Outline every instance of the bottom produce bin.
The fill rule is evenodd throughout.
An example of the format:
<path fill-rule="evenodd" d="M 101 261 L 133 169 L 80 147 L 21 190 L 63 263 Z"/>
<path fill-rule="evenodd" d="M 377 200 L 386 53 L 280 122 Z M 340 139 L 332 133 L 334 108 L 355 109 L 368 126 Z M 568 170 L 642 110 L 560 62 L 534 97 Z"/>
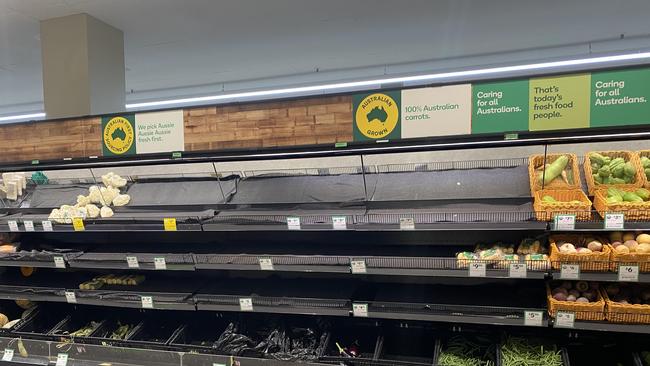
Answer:
<path fill-rule="evenodd" d="M 386 331 L 382 337 L 380 343 L 379 361 L 383 364 L 388 365 L 432 365 L 436 357 L 435 352 L 435 336 L 433 332 L 429 330 L 420 328 L 397 328 Z"/>

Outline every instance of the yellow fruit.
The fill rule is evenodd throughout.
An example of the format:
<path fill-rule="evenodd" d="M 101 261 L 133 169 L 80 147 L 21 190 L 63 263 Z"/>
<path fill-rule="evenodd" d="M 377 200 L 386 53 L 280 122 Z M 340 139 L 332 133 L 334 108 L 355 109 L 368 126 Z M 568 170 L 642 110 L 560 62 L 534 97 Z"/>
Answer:
<path fill-rule="evenodd" d="M 616 247 L 615 250 L 618 254 L 628 254 L 630 253 L 630 249 L 626 246 L 624 245 L 620 245 Z"/>
<path fill-rule="evenodd" d="M 18 299 L 14 301 L 17 305 L 23 309 L 28 309 L 32 307 L 33 307 L 34 304 L 30 301 L 25 299 Z"/>
<path fill-rule="evenodd" d="M 650 254 L 650 244 L 648 243 L 642 243 L 641 245 L 640 243 L 636 249 L 637 253 L 646 254 Z"/>
<path fill-rule="evenodd" d="M 4 326 L 9 320 L 7 316 L 4 314 L 0 313 L 0 327 Z"/>
<path fill-rule="evenodd" d="M 650 244 L 650 235 L 648 234 L 641 234 L 637 236 L 636 241 L 640 244 L 645 243 Z"/>

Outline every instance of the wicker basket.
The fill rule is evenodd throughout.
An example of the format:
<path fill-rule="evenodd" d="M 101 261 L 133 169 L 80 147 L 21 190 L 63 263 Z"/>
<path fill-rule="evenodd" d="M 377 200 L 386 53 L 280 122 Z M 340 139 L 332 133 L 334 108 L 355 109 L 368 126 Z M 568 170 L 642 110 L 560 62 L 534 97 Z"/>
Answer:
<path fill-rule="evenodd" d="M 586 153 L 584 161 L 584 168 L 585 178 L 588 188 L 588 192 L 590 196 L 594 195 L 597 189 L 606 188 L 612 186 L 623 189 L 629 188 L 629 189 L 641 187 L 643 185 L 643 181 L 640 175 L 642 171 L 640 163 L 638 158 L 638 154 L 635 154 L 629 151 L 596 151 L 601 155 L 609 157 L 613 159 L 619 157 L 623 158 L 627 162 L 631 162 L 635 169 L 637 174 L 636 177 L 635 182 L 630 184 L 600 184 L 594 181 L 593 176 L 593 172 L 589 156 L 592 152 Z"/>
<path fill-rule="evenodd" d="M 549 154 L 545 155 L 541 154 L 533 155 L 529 156 L 529 164 L 528 168 L 529 172 L 529 181 L 531 192 L 531 196 L 535 196 L 535 192 L 544 189 L 552 189 L 556 190 L 563 189 L 580 189 L 581 185 L 579 172 L 578 159 L 576 155 L 568 153 L 566 154 Z M 543 187 L 542 185 L 538 180 L 538 175 L 539 171 L 536 171 L 535 168 L 541 166 L 545 163 L 544 159 L 546 158 L 546 164 L 550 164 L 563 155 L 570 157 L 566 167 L 570 167 L 571 172 L 570 172 L 572 183 L 568 184 L 561 179 L 555 179 Z"/>
<path fill-rule="evenodd" d="M 611 252 L 610 257 L 610 271 L 617 272 L 620 265 L 639 265 L 639 272 L 650 272 L 650 253 L 626 253 L 628 254 L 617 253 L 612 246 L 608 244 L 610 248 Z"/>
<path fill-rule="evenodd" d="M 609 271 L 611 250 L 609 245 L 607 245 L 607 241 L 601 238 L 597 238 L 603 243 L 603 248 L 602 252 L 595 252 L 587 254 L 582 254 L 572 253 L 570 254 L 560 253 L 559 248 L 556 242 L 561 240 L 575 244 L 580 244 L 584 245 L 586 240 L 585 236 L 573 234 L 563 234 L 561 235 L 553 235 L 549 238 L 550 256 L 551 265 L 553 269 L 560 269 L 562 264 L 580 264 L 580 271 L 590 271 L 605 272 Z"/>
<path fill-rule="evenodd" d="M 595 192 L 594 199 L 594 207 L 604 219 L 606 212 L 615 213 L 624 213 L 626 222 L 628 220 L 646 220 L 650 219 L 650 201 L 642 202 L 630 202 L 608 203 L 607 200 L 607 190 L 603 189 L 600 189 Z M 632 188 L 618 188 L 627 192 L 634 191 L 640 187 L 634 187 Z"/>
<path fill-rule="evenodd" d="M 650 158 L 650 150 L 641 150 L 636 153 L 637 157 L 639 160 L 639 164 L 641 171 L 641 178 L 643 183 L 643 187 L 648 188 L 650 188 L 650 182 L 647 178 L 644 171 L 640 158 L 645 157 Z"/>
<path fill-rule="evenodd" d="M 551 317 L 556 317 L 557 311 L 569 311 L 575 313 L 575 320 L 605 320 L 605 301 L 599 291 L 597 291 L 598 297 L 598 301 L 586 303 L 579 302 L 561 301 L 556 300 L 552 297 L 550 285 L 546 284 L 548 307 L 548 312 Z"/>
<path fill-rule="evenodd" d="M 618 323 L 633 323 L 650 324 L 650 305 L 632 304 L 625 304 L 612 301 L 603 289 L 601 292 L 606 305 L 605 312 L 606 319 L 611 322 Z"/>
<path fill-rule="evenodd" d="M 552 221 L 557 214 L 576 214 L 576 220 L 586 221 L 591 219 L 591 202 L 585 194 L 580 190 L 546 190 L 536 191 L 534 195 L 534 209 L 537 220 L 542 221 Z M 548 194 L 559 202 L 545 202 L 542 198 Z M 579 202 L 571 202 L 569 201 L 581 201 Z"/>

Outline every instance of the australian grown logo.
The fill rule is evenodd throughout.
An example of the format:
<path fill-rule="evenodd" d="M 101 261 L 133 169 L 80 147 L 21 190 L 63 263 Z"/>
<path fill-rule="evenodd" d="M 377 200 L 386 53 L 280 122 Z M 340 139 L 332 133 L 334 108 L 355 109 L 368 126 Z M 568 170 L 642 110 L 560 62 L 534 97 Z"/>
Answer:
<path fill-rule="evenodd" d="M 368 96 L 361 100 L 355 112 L 355 119 L 358 131 L 366 137 L 373 139 L 378 139 L 387 137 L 394 130 L 398 123 L 399 119 L 399 107 L 395 100 L 389 95 L 382 93 L 375 93 Z"/>

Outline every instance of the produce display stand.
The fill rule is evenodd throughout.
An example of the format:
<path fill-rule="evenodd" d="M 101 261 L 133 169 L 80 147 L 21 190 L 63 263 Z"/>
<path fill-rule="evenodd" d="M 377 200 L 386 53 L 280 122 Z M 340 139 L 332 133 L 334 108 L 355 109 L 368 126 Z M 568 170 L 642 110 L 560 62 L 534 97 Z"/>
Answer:
<path fill-rule="evenodd" d="M 571 174 L 583 177 L 584 154 L 571 150 L 586 143 L 650 139 L 646 129 L 636 128 L 523 133 L 514 141 L 496 135 L 434 138 L 381 144 L 353 143 L 343 148 L 326 146 L 215 153 L 185 153 L 181 159 L 162 154 L 114 159 L 103 158 L 0 165 L 1 172 L 41 171 L 50 177 L 50 187 L 30 183 L 20 201 L 0 203 L 0 233 L 12 234 L 21 244 L 16 253 L 0 255 L 0 313 L 15 299 L 38 302 L 37 310 L 11 328 L 0 331 L 0 347 L 16 349 L 12 364 L 46 364 L 65 352 L 69 364 L 190 365 L 436 365 L 446 332 L 465 334 L 480 329 L 492 335 L 496 345 L 503 333 L 515 335 L 537 330 L 562 350 L 563 365 L 570 364 L 570 349 L 563 346 L 577 335 L 610 332 L 634 343 L 650 332 L 648 325 L 579 320 L 564 323 L 549 314 L 545 286 L 549 280 L 622 281 L 616 264 L 605 258 L 599 272 L 581 262 L 530 258 L 516 251 L 522 239 L 535 239 L 547 245 L 550 234 L 606 235 L 621 228 L 609 228 L 594 208 L 569 228 L 560 226 L 535 210 L 531 194 L 529 156 L 557 154 L 564 146 L 580 171 Z M 130 204 L 115 208 L 113 217 L 83 220 L 83 228 L 49 219 L 50 211 L 84 192 L 109 170 L 126 178 Z M 244 353 L 216 346 L 220 334 L 227 334 L 229 324 L 241 324 L 240 334 L 253 338 L 270 330 L 263 323 L 245 320 L 257 316 L 311 323 L 307 326 L 292 325 L 284 329 L 290 333 L 302 329 L 319 332 L 318 349 L 309 354 L 252 346 Z M 94 289 L 79 289 L 80 283 L 107 274 L 145 276 L 140 285 L 107 285 Z M 478 252 L 480 244 L 511 243 L 514 257 L 465 259 L 458 252 Z M 650 231 L 650 222 L 642 216 L 625 218 L 624 231 Z M 73 338 L 66 335 L 89 320 L 97 319 L 91 334 Z M 109 335 L 126 318 L 133 327 L 123 339 L 111 339 Z M 633 282 L 650 283 L 650 273 L 640 272 Z M 508 157 L 514 147 L 525 148 L 519 158 Z M 17 267 L 37 268 L 24 278 Z M 17 350 L 18 338 L 28 350 L 28 357 Z M 569 278 L 564 266 L 579 266 Z M 282 166 L 278 159 L 295 159 Z M 583 178 L 577 184 L 587 193 Z M 355 342 L 363 343 L 357 356 Z M 435 153 L 448 153 L 439 159 Z"/>

